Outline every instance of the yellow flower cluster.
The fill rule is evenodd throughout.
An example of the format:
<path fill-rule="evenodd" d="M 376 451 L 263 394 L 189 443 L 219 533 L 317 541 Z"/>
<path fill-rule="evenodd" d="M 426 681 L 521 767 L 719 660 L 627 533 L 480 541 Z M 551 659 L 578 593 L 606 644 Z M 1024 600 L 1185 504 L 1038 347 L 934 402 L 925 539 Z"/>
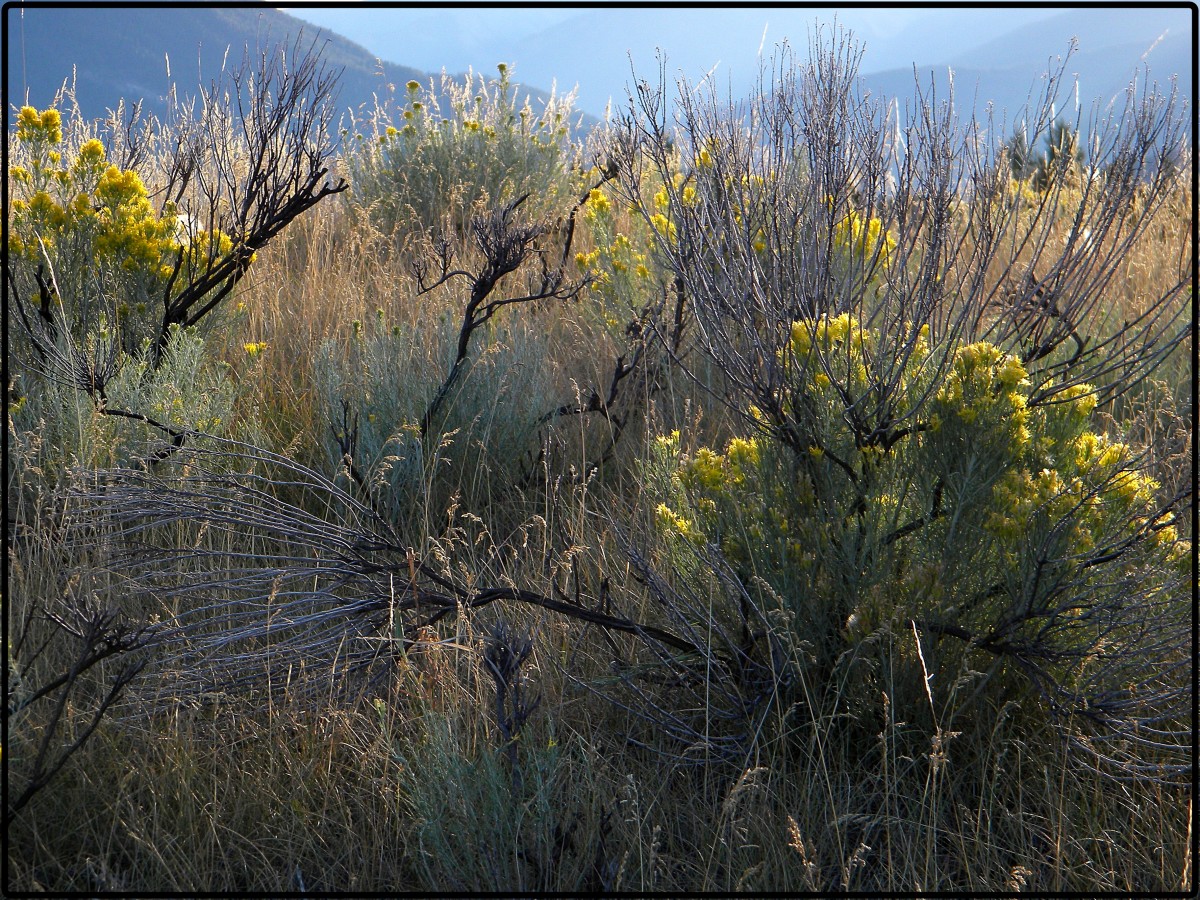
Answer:
<path fill-rule="evenodd" d="M 574 259 L 579 271 L 590 277 L 592 297 L 598 301 L 597 318 L 611 330 L 622 329 L 649 300 L 648 291 L 655 291 L 655 269 L 650 260 L 654 237 L 638 210 L 619 207 L 612 196 L 597 187 L 590 190 L 584 197 L 582 205 L 585 228 L 581 236 L 585 249 L 576 252 Z M 601 177 L 600 170 L 595 168 L 583 176 L 588 180 Z"/>
<path fill-rule="evenodd" d="M 588 253 L 582 252 L 575 253 L 575 261 L 580 270 L 585 271 L 594 269 L 601 257 L 602 253 L 601 249 L 597 248 Z"/>
<path fill-rule="evenodd" d="M 1036 473 L 1025 470 L 1005 472 L 993 489 L 993 505 L 999 508 L 989 513 L 985 528 L 1014 548 L 1032 527 L 1038 515 L 1058 519 L 1070 513 L 1075 504 L 1075 498 L 1068 492 L 1059 472 L 1054 469 L 1044 468 Z M 1086 533 L 1075 535 L 1077 543 L 1081 539 L 1090 543 L 1090 536 Z M 1086 550 L 1088 544 L 1081 544 L 1080 548 Z M 1082 487 L 1081 480 L 1076 487 Z"/>
<path fill-rule="evenodd" d="M 787 489 L 781 482 L 768 487 L 760 463 L 759 439 L 733 438 L 722 455 L 706 449 L 698 451 L 695 458 L 683 461 L 677 473 L 680 482 L 696 486 L 688 491 L 690 504 L 696 515 L 694 524 L 706 539 L 717 544 L 728 559 L 737 564 L 772 559 L 781 564 L 801 570 L 809 569 L 817 559 L 814 552 L 826 534 L 818 516 L 810 515 L 815 496 L 811 478 L 801 473 Z"/>
<path fill-rule="evenodd" d="M 781 355 L 789 380 L 795 386 L 806 392 L 814 389 L 823 393 L 834 385 L 830 373 L 838 379 L 840 387 L 859 393 L 868 386 L 868 374 L 865 363 L 869 355 L 873 341 L 858 322 L 845 313 L 835 317 L 823 315 L 814 319 L 798 320 L 792 323 L 789 340 Z"/>
<path fill-rule="evenodd" d="M 757 468 L 760 462 L 760 452 L 757 438 L 748 439 L 736 437 L 729 441 L 726 452 L 726 458 L 732 484 L 739 487 L 745 484 L 746 480 Z"/>
<path fill-rule="evenodd" d="M 727 478 L 725 458 L 707 448 L 700 448 L 692 459 L 684 464 L 679 471 L 680 480 L 689 491 L 699 492 L 704 491 L 718 491 L 725 485 Z"/>
<path fill-rule="evenodd" d="M 170 256 L 180 248 L 175 218 L 157 217 L 149 200 L 147 189 L 136 172 L 109 165 L 102 174 L 93 193 L 95 218 L 97 227 L 94 247 L 98 257 L 118 261 L 125 271 L 155 272 L 161 277 L 169 277 L 171 269 Z"/>
<path fill-rule="evenodd" d="M 1039 194 L 1033 183 L 1033 175 L 1028 178 L 1021 180 L 1010 178 L 1003 201 L 1009 203 L 1017 201 L 1025 208 L 1036 208 L 1039 203 Z"/>
<path fill-rule="evenodd" d="M 598 188 L 594 188 L 589 191 L 585 204 L 584 217 L 589 221 L 594 221 L 599 217 L 611 214 L 611 204 L 607 196 Z"/>
<path fill-rule="evenodd" d="M 41 112 L 30 106 L 25 106 L 20 109 L 17 120 L 17 137 L 19 141 L 30 143 L 44 141 L 54 145 L 62 142 L 62 127 L 61 116 L 58 110 L 52 108 Z"/>
<path fill-rule="evenodd" d="M 716 136 L 709 136 L 702 143 L 699 149 L 696 153 L 693 163 L 694 167 L 700 169 L 711 169 L 714 164 L 714 160 L 718 154 L 719 148 L 719 143 Z"/>
<path fill-rule="evenodd" d="M 665 215 L 660 212 L 653 214 L 650 218 L 651 225 L 660 237 L 664 238 L 670 243 L 674 243 L 677 238 L 677 232 L 675 224 L 667 219 Z"/>
<path fill-rule="evenodd" d="M 1004 543 L 1011 558 L 1016 547 L 1038 534 L 1056 536 L 1064 553 L 1081 554 L 1090 552 L 1104 536 L 1114 532 L 1145 529 L 1150 538 L 1149 546 L 1163 553 L 1166 560 L 1176 562 L 1190 552 L 1190 543 L 1180 540 L 1174 525 L 1154 512 L 1159 483 L 1135 468 L 1134 451 L 1127 445 L 1083 428 L 1096 400 L 1090 386 L 1080 385 L 1059 394 L 1066 402 L 1038 409 L 1038 426 L 1043 435 L 1055 417 L 1061 417 L 1056 425 L 1075 429 L 1075 437 L 1046 438 L 1039 442 L 1036 456 L 1025 455 L 1026 463 L 1003 473 L 994 488 L 985 528 Z M 1034 458 L 1051 463 L 1047 466 L 1029 465 Z"/>
<path fill-rule="evenodd" d="M 665 504 L 659 504 L 655 511 L 655 518 L 660 529 L 666 533 L 680 536 L 687 540 L 694 542 L 701 542 L 704 538 L 703 534 L 692 521 L 674 511 Z"/>
<path fill-rule="evenodd" d="M 877 259 L 884 266 L 889 265 L 891 255 L 896 247 L 896 241 L 884 228 L 881 220 L 876 217 L 865 218 L 856 211 L 851 210 L 847 216 L 834 225 L 833 239 L 835 246 L 855 256 L 862 261 L 870 263 Z"/>
<path fill-rule="evenodd" d="M 814 347 L 824 351 L 832 350 L 835 345 L 841 345 L 850 337 L 852 347 L 860 348 L 863 346 L 864 334 L 860 324 L 853 322 L 848 312 L 832 318 L 824 315 L 812 320 L 797 320 L 791 325 L 789 350 L 795 359 L 808 358 Z"/>
<path fill-rule="evenodd" d="M 103 142 L 93 138 L 83 142 L 70 166 L 61 166 L 62 120 L 58 111 L 22 107 L 17 120 L 18 151 L 29 159 L 29 166 L 15 166 L 9 170 L 18 189 L 13 200 L 9 247 L 14 256 L 37 262 L 60 246 L 85 257 L 70 259 L 71 266 L 93 266 L 162 282 L 171 277 L 177 262 L 203 267 L 232 251 L 232 239 L 222 232 L 192 234 L 181 228 L 174 204 L 165 204 L 161 214 L 155 211 L 139 173 L 108 163 Z"/>
<path fill-rule="evenodd" d="M 1125 443 L 1112 442 L 1092 432 L 1084 432 L 1074 443 L 1073 463 L 1079 471 L 1089 472 L 1098 468 L 1107 469 L 1125 463 L 1129 454 L 1129 448 Z"/>
<path fill-rule="evenodd" d="M 81 172 L 98 170 L 105 163 L 106 153 L 103 143 L 99 140 L 94 138 L 88 140 L 81 146 L 76 164 Z"/>
<path fill-rule="evenodd" d="M 1028 384 L 1028 374 L 1020 361 L 987 341 L 961 347 L 956 351 L 951 367 L 935 397 L 933 405 L 933 422 L 936 429 L 951 420 L 977 429 L 977 440 L 988 440 L 1004 436 L 1013 448 L 1019 448 L 1029 443 L 1031 436 L 1028 426 L 1029 414 L 1022 388 Z"/>
<path fill-rule="evenodd" d="M 1138 504 L 1145 505 L 1152 502 L 1159 485 L 1153 478 L 1139 473 L 1131 467 L 1133 453 L 1127 444 L 1113 441 L 1091 432 L 1084 432 L 1074 443 L 1073 463 L 1078 472 L 1089 481 L 1100 486 L 1105 493 L 1127 506 Z"/>
<path fill-rule="evenodd" d="M 671 479 L 678 491 L 671 502 L 689 507 L 694 515 L 690 518 L 664 502 L 656 509 L 656 521 L 661 531 L 668 536 L 681 536 L 691 541 L 713 540 L 731 560 L 747 560 L 752 550 L 745 541 L 761 542 L 767 533 L 786 536 L 799 547 L 802 523 L 791 522 L 777 511 L 764 510 L 761 498 L 760 439 L 735 437 L 729 441 L 723 454 L 703 446 L 690 457 L 680 453 L 679 431 L 656 438 L 655 451 L 659 459 L 675 461 Z M 775 500 L 784 500 L 781 493 Z"/>
<path fill-rule="evenodd" d="M 1065 404 L 1071 418 L 1077 422 L 1086 422 L 1089 418 L 1097 403 L 1095 391 L 1089 384 L 1075 384 L 1067 387 L 1057 393 L 1055 399 L 1057 404 Z"/>

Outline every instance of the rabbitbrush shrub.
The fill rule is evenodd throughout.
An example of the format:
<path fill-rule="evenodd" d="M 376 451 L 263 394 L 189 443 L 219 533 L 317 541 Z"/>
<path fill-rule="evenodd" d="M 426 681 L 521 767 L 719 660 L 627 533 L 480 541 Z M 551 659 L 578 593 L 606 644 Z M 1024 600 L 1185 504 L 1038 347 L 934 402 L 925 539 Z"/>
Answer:
<path fill-rule="evenodd" d="M 1186 151 L 1185 130 L 1173 98 L 1132 94 L 1079 141 L 1091 150 L 1086 169 L 1013 192 L 1009 163 L 974 122 L 958 124 L 951 105 L 924 101 L 905 127 L 859 93 L 853 44 L 813 45 L 811 62 L 797 69 L 784 52 L 750 101 L 730 108 L 681 83 L 671 129 L 663 91 L 642 85 L 623 123 L 623 160 L 649 160 L 662 188 L 648 187 L 627 161 L 622 185 L 656 235 L 656 253 L 692 306 L 699 352 L 719 365 L 721 399 L 741 424 L 723 446 L 685 446 L 678 433 L 661 438 L 645 470 L 654 489 L 650 516 L 666 542 L 662 566 L 690 585 L 655 588 L 673 615 L 715 635 L 711 658 L 735 684 L 738 671 L 771 671 L 766 688 L 750 677 L 740 702 L 757 716 L 781 702 L 791 722 L 833 722 L 869 755 L 890 703 L 929 713 L 928 728 L 983 729 L 1005 701 L 1018 701 L 1031 721 L 1050 720 L 1081 757 L 1110 772 L 1181 777 L 1186 764 L 1190 558 L 1186 490 L 1167 493 L 1147 471 L 1152 448 L 1136 446 L 1097 411 L 1111 410 L 1181 346 L 1187 335 L 1187 271 L 1122 316 L 1107 299 L 1126 249 L 1175 191 L 1175 174 L 1156 163 Z M 727 600 L 705 610 L 695 597 L 706 580 Z M 682 179 L 671 172 L 675 151 L 686 160 Z"/>

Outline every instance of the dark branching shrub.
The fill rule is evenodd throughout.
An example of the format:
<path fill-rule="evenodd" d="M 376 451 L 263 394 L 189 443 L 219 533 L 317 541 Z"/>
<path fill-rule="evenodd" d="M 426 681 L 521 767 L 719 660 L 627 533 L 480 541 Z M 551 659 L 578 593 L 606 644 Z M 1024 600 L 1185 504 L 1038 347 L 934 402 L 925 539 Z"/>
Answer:
<path fill-rule="evenodd" d="M 135 681 L 149 661 L 148 650 L 154 645 L 154 628 L 128 619 L 116 606 L 107 604 L 102 591 L 92 593 L 75 578 L 68 585 L 60 604 L 27 607 L 23 615 L 10 622 L 12 635 L 6 661 L 6 760 L 12 780 L 4 816 L 5 827 L 52 780 L 87 741 L 130 683 Z M 70 724 L 71 714 L 83 714 L 83 724 Z M 57 663 L 65 658 L 65 668 Z"/>
<path fill-rule="evenodd" d="M 444 237 L 413 263 L 413 301 L 423 303 L 433 297 L 448 297 L 453 315 L 426 316 L 410 329 L 388 328 L 382 317 L 370 330 L 356 322 L 349 348 L 330 338 L 322 344 L 319 368 L 331 454 L 361 492 L 397 520 L 413 517 L 414 510 L 445 506 L 449 487 L 456 491 L 466 482 L 489 482 L 478 491 L 468 491 L 468 499 L 519 483 L 521 462 L 531 460 L 546 409 L 556 405 L 544 374 L 521 355 L 544 356 L 547 342 L 524 324 L 507 319 L 527 307 L 539 311 L 574 300 L 588 284 L 587 278 L 571 278 L 566 265 L 566 252 L 547 237 L 547 226 L 522 216 L 524 197 L 471 219 L 469 242 Z"/>
<path fill-rule="evenodd" d="M 601 188 L 614 174 L 593 169 L 594 180 L 560 209 L 560 226 L 530 216 L 531 197 L 524 195 L 496 208 L 478 204 L 465 236 L 432 233 L 410 264 L 412 279 L 396 289 L 412 291 L 403 301 L 419 305 L 415 325 L 387 327 L 381 307 L 374 327 L 355 322 L 349 347 L 333 338 L 322 343 L 318 368 L 331 457 L 375 504 L 394 518 L 416 521 L 415 510 L 444 507 L 451 490 L 473 509 L 483 498 L 524 490 L 545 474 L 546 445 L 558 423 L 579 416 L 600 423 L 586 470 L 588 475 L 611 457 L 622 434 L 657 388 L 664 364 L 653 337 L 655 322 L 671 315 L 664 287 L 612 257 L 594 268 L 601 251 L 572 253 L 578 229 L 611 230 L 610 205 Z M 576 396 L 565 394 L 562 373 L 553 370 L 550 335 L 568 303 L 578 308 L 578 318 L 601 333 L 614 357 L 606 374 L 604 360 L 577 353 L 568 372 Z M 629 240 L 618 233 L 612 247 L 634 258 Z M 611 320 L 598 324 L 597 307 Z M 636 287 L 615 268 L 640 281 Z"/>

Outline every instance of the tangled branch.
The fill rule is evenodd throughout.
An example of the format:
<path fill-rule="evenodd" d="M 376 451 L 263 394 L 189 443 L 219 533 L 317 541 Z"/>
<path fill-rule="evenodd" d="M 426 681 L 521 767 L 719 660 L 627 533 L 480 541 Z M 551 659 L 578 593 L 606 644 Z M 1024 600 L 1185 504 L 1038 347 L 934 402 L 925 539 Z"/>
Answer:
<path fill-rule="evenodd" d="M 103 533 L 108 568 L 130 594 L 157 605 L 161 621 L 155 637 L 161 655 L 154 682 L 140 682 L 137 696 L 156 705 L 195 702 L 223 694 L 253 694 L 276 684 L 312 691 L 369 671 L 376 663 L 420 644 L 419 630 L 458 613 L 500 602 L 527 604 L 687 654 L 700 651 L 697 641 L 662 627 L 599 611 L 595 605 L 512 587 L 467 587 L 428 560 L 417 560 L 385 519 L 327 478 L 289 459 L 235 441 L 207 438 L 202 445 L 182 447 L 169 474 L 131 468 L 81 473 L 72 499 L 74 540 L 92 549 Z"/>

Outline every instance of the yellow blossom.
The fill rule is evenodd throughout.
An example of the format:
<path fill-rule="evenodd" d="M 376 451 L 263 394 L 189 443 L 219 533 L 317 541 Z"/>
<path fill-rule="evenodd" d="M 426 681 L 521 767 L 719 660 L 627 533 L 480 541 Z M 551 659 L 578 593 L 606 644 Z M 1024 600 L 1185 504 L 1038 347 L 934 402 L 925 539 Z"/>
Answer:
<path fill-rule="evenodd" d="M 1007 388 L 1014 388 L 1023 382 L 1027 381 L 1027 371 L 1017 357 L 1008 354 L 998 369 L 996 375 L 998 381 Z"/>
<path fill-rule="evenodd" d="M 599 188 L 594 188 L 589 191 L 587 203 L 598 213 L 603 213 L 609 211 L 610 207 L 610 203 L 606 195 Z"/>
<path fill-rule="evenodd" d="M 28 141 L 44 138 L 54 145 L 62 142 L 61 116 L 58 110 L 51 108 L 39 113 L 34 107 L 26 106 L 19 111 L 17 122 L 17 136 L 19 140 Z"/>
<path fill-rule="evenodd" d="M 695 458 L 686 463 L 680 473 L 681 479 L 686 487 L 695 490 L 718 490 L 723 484 L 726 477 L 723 458 L 708 448 L 702 448 L 697 451 Z"/>
<path fill-rule="evenodd" d="M 668 435 L 658 435 L 655 439 L 655 444 L 660 450 L 670 453 L 678 452 L 681 436 L 680 430 L 675 429 Z"/>
<path fill-rule="evenodd" d="M 655 213 L 650 218 L 651 224 L 658 233 L 669 241 L 673 242 L 676 238 L 676 226 L 671 222 L 661 213 Z"/>
<path fill-rule="evenodd" d="M 102 162 L 105 158 L 105 149 L 103 144 L 100 140 L 93 138 L 85 142 L 80 149 L 79 154 L 79 160 L 90 165 Z"/>
<path fill-rule="evenodd" d="M 691 521 L 670 509 L 667 505 L 661 503 L 656 507 L 655 514 L 656 520 L 660 528 L 669 533 L 676 534 L 692 541 L 702 541 L 703 536 Z"/>

